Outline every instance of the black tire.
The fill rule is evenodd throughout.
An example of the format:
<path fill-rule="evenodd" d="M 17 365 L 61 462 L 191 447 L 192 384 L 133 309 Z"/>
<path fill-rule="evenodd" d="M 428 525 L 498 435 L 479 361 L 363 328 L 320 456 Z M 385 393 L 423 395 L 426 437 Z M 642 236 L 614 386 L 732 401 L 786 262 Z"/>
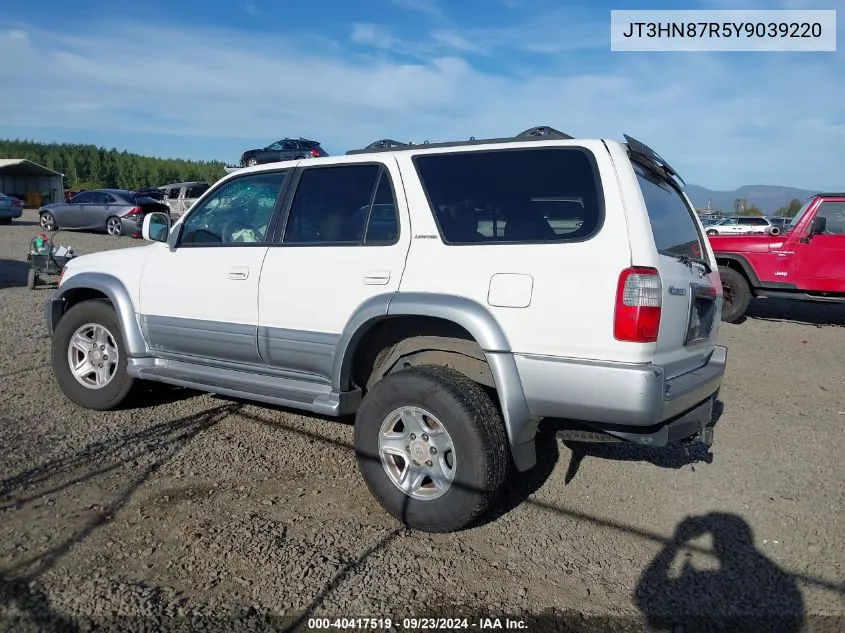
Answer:
<path fill-rule="evenodd" d="M 744 315 L 751 300 L 751 291 L 748 283 L 743 275 L 735 270 L 724 266 L 719 266 L 719 272 L 722 282 L 724 297 L 724 302 L 722 314 L 722 321 L 730 323 L 736 322 Z"/>
<path fill-rule="evenodd" d="M 706 233 L 709 236 L 713 236 L 718 235 L 718 231 L 714 230 L 710 229 L 712 230 L 707 230 Z"/>
<path fill-rule="evenodd" d="M 135 379 L 126 373 L 127 357 L 124 341 L 114 309 L 107 301 L 98 299 L 84 301 L 71 307 L 59 321 L 52 338 L 51 361 L 55 378 L 63 393 L 72 401 L 83 408 L 95 410 L 109 410 L 117 408 L 128 396 L 134 385 Z M 118 351 L 118 362 L 110 381 L 105 386 L 98 388 L 87 388 L 78 382 L 70 368 L 68 353 L 71 338 L 78 328 L 90 323 L 100 325 L 106 328 L 112 336 Z"/>
<path fill-rule="evenodd" d="M 408 527 L 427 532 L 454 532 L 466 527 L 484 515 L 501 490 L 506 479 L 510 464 L 508 442 L 502 418 L 491 400 L 478 384 L 452 369 L 439 366 L 416 366 L 387 375 L 368 391 L 358 411 L 354 429 L 355 447 L 359 469 L 371 493 L 389 513 Z M 379 450 L 379 437 L 382 424 L 394 410 L 404 406 L 419 407 L 434 416 L 442 425 L 451 438 L 454 448 L 454 479 L 447 491 L 438 498 L 424 500 L 412 498 L 392 482 L 383 466 Z"/>
<path fill-rule="evenodd" d="M 56 223 L 54 215 L 50 211 L 45 211 L 40 214 L 40 218 L 39 220 L 41 228 L 48 232 L 53 231 L 59 228 L 59 227 Z"/>
<path fill-rule="evenodd" d="M 248 157 L 245 162 L 245 166 L 249 167 L 254 166 L 258 164 L 258 159 L 255 157 Z"/>
<path fill-rule="evenodd" d="M 27 288 L 31 290 L 35 287 L 37 281 L 37 277 L 36 272 L 33 268 L 29 268 L 27 275 Z"/>
<path fill-rule="evenodd" d="M 2 217 L 4 218 L 0 218 L 0 225 L 8 225 L 12 224 L 12 218 L 10 217 Z"/>

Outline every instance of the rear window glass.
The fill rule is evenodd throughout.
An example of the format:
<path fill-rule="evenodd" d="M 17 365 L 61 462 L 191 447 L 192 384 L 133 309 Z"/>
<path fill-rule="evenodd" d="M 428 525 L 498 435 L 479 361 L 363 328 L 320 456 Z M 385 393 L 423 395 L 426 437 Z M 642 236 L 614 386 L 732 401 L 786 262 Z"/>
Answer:
<path fill-rule="evenodd" d="M 584 240 L 594 235 L 603 223 L 603 198 L 592 157 L 585 149 L 574 148 L 537 148 L 419 155 L 414 160 L 444 241 L 451 244 L 564 242 Z"/>
<path fill-rule="evenodd" d="M 686 255 L 694 257 L 702 257 L 702 247 L 692 211 L 676 189 L 667 182 L 650 171 L 635 163 L 634 167 L 647 209 L 656 246 L 659 253 L 667 255 Z"/>

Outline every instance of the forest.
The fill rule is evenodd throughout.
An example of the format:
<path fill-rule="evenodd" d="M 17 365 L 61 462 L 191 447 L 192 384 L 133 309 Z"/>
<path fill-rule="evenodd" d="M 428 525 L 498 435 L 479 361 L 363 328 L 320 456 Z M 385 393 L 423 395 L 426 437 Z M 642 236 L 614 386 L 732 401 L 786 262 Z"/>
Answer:
<path fill-rule="evenodd" d="M 64 174 L 65 188 L 75 190 L 101 188 L 121 188 L 133 190 L 149 186 L 159 186 L 174 182 L 195 181 L 205 181 L 211 184 L 226 174 L 225 163 L 157 158 L 85 144 L 38 143 L 33 141 L 0 139 L 0 158 L 10 158 L 27 159 Z"/>

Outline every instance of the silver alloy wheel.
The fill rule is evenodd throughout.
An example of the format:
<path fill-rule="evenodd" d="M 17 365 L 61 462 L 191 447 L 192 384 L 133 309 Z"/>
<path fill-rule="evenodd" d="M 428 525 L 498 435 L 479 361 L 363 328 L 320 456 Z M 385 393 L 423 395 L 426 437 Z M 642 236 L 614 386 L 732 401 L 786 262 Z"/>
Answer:
<path fill-rule="evenodd" d="M 116 237 L 121 235 L 122 229 L 121 220 L 116 217 L 112 217 L 107 220 L 107 230 L 108 234 Z"/>
<path fill-rule="evenodd" d="M 254 166 L 258 164 L 258 162 L 256 158 L 252 157 L 247 160 L 247 166 Z"/>
<path fill-rule="evenodd" d="M 54 220 L 51 214 L 47 213 L 43 213 L 40 217 L 40 225 L 44 230 L 49 231 L 53 230 L 55 225 Z"/>
<path fill-rule="evenodd" d="M 450 489 L 455 477 L 456 463 L 453 441 L 443 425 L 430 413 L 418 407 L 406 406 L 392 411 L 382 423 L 379 433 L 378 448 L 382 465 L 391 482 L 407 495 L 415 499 L 430 500 L 439 498 Z"/>
<path fill-rule="evenodd" d="M 118 346 L 114 337 L 108 329 L 102 325 L 94 323 L 89 323 L 78 328 L 71 338 L 68 347 L 68 361 L 71 372 L 77 381 L 86 388 L 93 389 L 100 389 L 109 384 L 116 374 L 119 358 Z"/>

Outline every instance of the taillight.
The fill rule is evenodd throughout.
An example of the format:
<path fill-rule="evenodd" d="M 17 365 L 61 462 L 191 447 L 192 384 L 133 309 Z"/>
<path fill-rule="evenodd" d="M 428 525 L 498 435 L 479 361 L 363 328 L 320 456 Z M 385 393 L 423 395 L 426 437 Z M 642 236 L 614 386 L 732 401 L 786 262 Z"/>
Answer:
<path fill-rule="evenodd" d="M 129 218 L 133 218 L 133 219 L 141 215 L 142 215 L 142 210 L 141 208 L 136 206 L 131 209 L 126 213 L 124 217 Z"/>
<path fill-rule="evenodd" d="M 614 322 L 614 335 L 617 340 L 642 343 L 655 342 L 658 336 L 662 304 L 662 283 L 657 269 L 644 267 L 632 267 L 622 271 L 618 283 Z"/>
<path fill-rule="evenodd" d="M 319 151 L 318 149 L 314 148 L 313 147 L 310 151 L 312 157 L 316 157 L 315 158 L 320 156 Z"/>

